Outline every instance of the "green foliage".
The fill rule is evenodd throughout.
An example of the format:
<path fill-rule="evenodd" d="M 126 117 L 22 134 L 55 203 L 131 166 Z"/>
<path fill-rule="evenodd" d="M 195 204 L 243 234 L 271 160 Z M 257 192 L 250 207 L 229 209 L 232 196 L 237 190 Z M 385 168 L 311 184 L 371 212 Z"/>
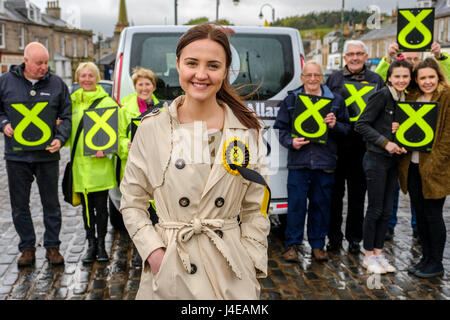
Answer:
<path fill-rule="evenodd" d="M 299 16 L 295 16 L 278 19 L 271 25 L 274 26 L 290 27 L 298 29 L 300 31 L 304 30 L 317 29 L 321 29 L 332 28 L 337 25 L 340 25 L 341 21 L 341 11 L 325 11 L 323 12 L 313 12 L 305 15 Z M 363 20 L 366 21 L 371 14 L 370 12 L 362 11 L 357 11 L 354 8 L 350 11 L 344 11 L 344 22 L 350 21 L 353 23 L 359 23 Z"/>
<path fill-rule="evenodd" d="M 208 22 L 214 22 L 215 24 L 215 21 L 208 21 L 210 20 L 206 17 L 201 17 L 193 19 L 192 19 L 188 21 L 185 25 L 195 25 Z M 219 21 L 217 23 L 220 25 L 233 25 L 232 23 L 225 19 L 219 19 Z"/>
<path fill-rule="evenodd" d="M 324 36 L 334 30 L 332 29 L 334 28 L 318 28 L 316 29 L 300 30 L 300 32 L 302 39 L 319 39 L 319 37 L 322 41 Z"/>
<path fill-rule="evenodd" d="M 210 20 L 206 17 L 200 17 L 198 18 L 192 19 L 188 21 L 185 25 L 195 25 L 207 22 Z"/>

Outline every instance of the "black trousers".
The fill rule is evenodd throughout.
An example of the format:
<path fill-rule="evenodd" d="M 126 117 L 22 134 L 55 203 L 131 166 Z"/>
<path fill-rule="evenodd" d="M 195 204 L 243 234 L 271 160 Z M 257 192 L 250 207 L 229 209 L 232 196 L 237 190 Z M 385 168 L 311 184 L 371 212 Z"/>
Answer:
<path fill-rule="evenodd" d="M 86 235 L 87 239 L 95 238 L 97 228 L 97 238 L 103 238 L 107 235 L 108 213 L 107 204 L 108 194 L 108 190 L 104 191 L 93 192 L 87 194 L 88 212 L 86 209 L 86 201 L 84 195 L 81 195 L 81 200 L 83 216 L 84 226 L 86 231 Z"/>
<path fill-rule="evenodd" d="M 13 222 L 16 230 L 20 238 L 19 249 L 21 252 L 26 249 L 35 247 L 36 243 L 36 238 L 30 208 L 30 197 L 31 187 L 35 176 L 37 181 L 43 212 L 44 224 L 45 228 L 43 245 L 46 249 L 60 246 L 59 236 L 62 222 L 60 205 L 58 195 L 59 161 L 55 161 L 31 163 L 7 160 L 6 163 Z M 37 203 L 33 202 L 31 206 L 35 207 Z"/>
<path fill-rule="evenodd" d="M 408 174 L 408 191 L 410 194 L 412 204 L 416 212 L 416 216 L 418 233 L 422 243 L 422 253 L 425 258 L 430 258 L 435 262 L 440 263 L 442 262 L 446 239 L 446 228 L 443 217 L 443 208 L 445 201 L 445 197 L 440 199 L 424 199 L 422 189 L 422 182 L 418 164 L 410 163 Z"/>
<path fill-rule="evenodd" d="M 383 248 L 386 233 L 388 226 L 390 216 L 391 218 L 396 184 L 398 176 L 398 158 L 374 152 L 367 151 L 363 160 L 363 165 L 366 175 L 368 198 L 368 205 L 366 214 L 364 219 L 363 232 L 363 246 L 366 251 L 373 251 L 374 248 L 379 249 Z"/>
<path fill-rule="evenodd" d="M 342 241 L 344 236 L 341 229 L 343 218 L 343 203 L 346 184 L 347 186 L 347 203 L 348 209 L 345 230 L 345 238 L 350 242 L 359 242 L 362 240 L 364 213 L 364 207 L 366 191 L 366 181 L 362 163 L 365 152 L 365 146 L 355 145 L 353 148 L 349 147 L 344 147 L 339 150 L 338 154 L 337 165 L 335 173 L 335 183 L 333 189 L 331 202 L 330 221 L 328 236 L 330 242 L 338 242 Z"/>

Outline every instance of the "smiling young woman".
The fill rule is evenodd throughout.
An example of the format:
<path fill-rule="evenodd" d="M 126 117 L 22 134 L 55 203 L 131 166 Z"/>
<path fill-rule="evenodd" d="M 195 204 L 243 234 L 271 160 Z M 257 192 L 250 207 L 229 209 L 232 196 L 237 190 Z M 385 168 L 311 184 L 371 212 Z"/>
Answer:
<path fill-rule="evenodd" d="M 260 286 L 257 278 L 267 276 L 267 236 L 271 225 L 267 217 L 267 201 L 270 197 L 264 186 L 245 177 L 240 171 L 259 175 L 262 180 L 268 180 L 265 159 L 266 154 L 258 120 L 231 88 L 228 79 L 228 71 L 231 64 L 231 50 L 227 36 L 220 27 L 212 24 L 203 24 L 190 28 L 179 40 L 176 53 L 180 84 L 185 94 L 176 98 L 167 108 L 153 112 L 142 119 L 131 146 L 123 179 L 120 186 L 122 196 L 120 209 L 127 229 L 144 263 L 137 299 L 260 299 Z M 154 200 L 159 222 L 153 226 L 149 221 L 147 210 L 149 200 Z"/>
<path fill-rule="evenodd" d="M 391 64 L 387 73 L 387 79 L 386 86 L 370 97 L 367 106 L 356 123 L 355 130 L 360 133 L 367 143 L 367 150 L 363 159 L 363 165 L 367 181 L 368 205 L 363 225 L 363 243 L 365 251 L 365 257 L 362 263 L 368 272 L 382 274 L 389 272 L 395 272 L 396 270 L 383 255 L 384 242 L 389 219 L 392 213 L 395 186 L 397 182 L 399 155 L 407 152 L 404 148 L 400 148 L 394 141 L 394 135 L 392 131 L 392 125 L 398 101 L 405 101 L 405 91 L 411 80 L 413 66 L 404 60 L 396 60 Z"/>
<path fill-rule="evenodd" d="M 442 262 L 446 239 L 446 229 L 443 217 L 443 207 L 446 196 L 450 194 L 450 145 L 450 89 L 438 64 L 433 58 L 428 58 L 418 64 L 414 71 L 415 87 L 407 96 L 407 100 L 422 102 L 438 102 L 438 115 L 432 148 L 430 152 L 414 152 L 406 154 L 402 159 L 399 166 L 399 179 L 401 188 L 404 193 L 409 192 L 413 208 L 416 212 L 418 233 L 422 243 L 422 257 L 419 263 L 412 265 L 407 271 L 421 278 L 428 278 L 443 275 L 444 271 Z"/>

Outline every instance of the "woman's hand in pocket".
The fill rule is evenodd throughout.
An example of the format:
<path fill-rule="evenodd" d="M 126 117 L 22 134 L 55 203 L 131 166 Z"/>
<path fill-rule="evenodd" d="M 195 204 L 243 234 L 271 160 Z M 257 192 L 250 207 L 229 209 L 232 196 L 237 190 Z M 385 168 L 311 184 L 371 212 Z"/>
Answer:
<path fill-rule="evenodd" d="M 147 261 L 149 264 L 151 268 L 152 274 L 155 275 L 158 273 L 163 259 L 165 252 L 163 248 L 158 248 L 151 253 L 147 259 Z"/>

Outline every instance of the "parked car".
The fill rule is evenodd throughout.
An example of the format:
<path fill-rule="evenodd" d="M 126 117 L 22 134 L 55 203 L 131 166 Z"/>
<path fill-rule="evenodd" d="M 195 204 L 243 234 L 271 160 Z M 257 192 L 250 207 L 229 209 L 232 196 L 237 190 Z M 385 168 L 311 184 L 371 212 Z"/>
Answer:
<path fill-rule="evenodd" d="M 249 108 L 255 110 L 265 131 L 264 138 L 268 143 L 268 163 L 270 171 L 271 202 L 270 209 L 271 214 L 287 214 L 287 150 L 279 144 L 277 134 L 272 128 L 278 112 L 280 102 L 287 96 L 288 90 L 293 90 L 301 85 L 300 76 L 303 65 L 304 51 L 300 34 L 297 29 L 276 27 L 257 27 L 229 26 L 224 30 L 229 34 L 233 56 L 230 71 L 230 84 L 235 85 L 247 85 L 240 93 L 245 95 L 251 92 L 260 84 L 258 92 L 246 102 Z M 130 75 L 134 67 L 139 66 L 151 69 L 158 78 L 155 94 L 160 101 L 170 101 L 182 94 L 176 67 L 176 49 L 177 43 L 182 34 L 187 31 L 190 26 L 134 26 L 123 29 L 120 37 L 114 75 L 113 98 L 117 101 L 130 94 L 135 92 Z M 119 212 L 121 195 L 119 188 L 109 190 L 109 207 L 111 223 L 117 229 L 123 229 L 123 221 Z"/>
<path fill-rule="evenodd" d="M 100 80 L 98 84 L 102 86 L 104 90 L 108 93 L 109 96 L 112 96 L 113 82 L 114 81 L 108 80 Z M 76 82 L 72 84 L 72 85 L 70 88 L 70 92 L 71 94 L 80 88 L 80 85 Z"/>

